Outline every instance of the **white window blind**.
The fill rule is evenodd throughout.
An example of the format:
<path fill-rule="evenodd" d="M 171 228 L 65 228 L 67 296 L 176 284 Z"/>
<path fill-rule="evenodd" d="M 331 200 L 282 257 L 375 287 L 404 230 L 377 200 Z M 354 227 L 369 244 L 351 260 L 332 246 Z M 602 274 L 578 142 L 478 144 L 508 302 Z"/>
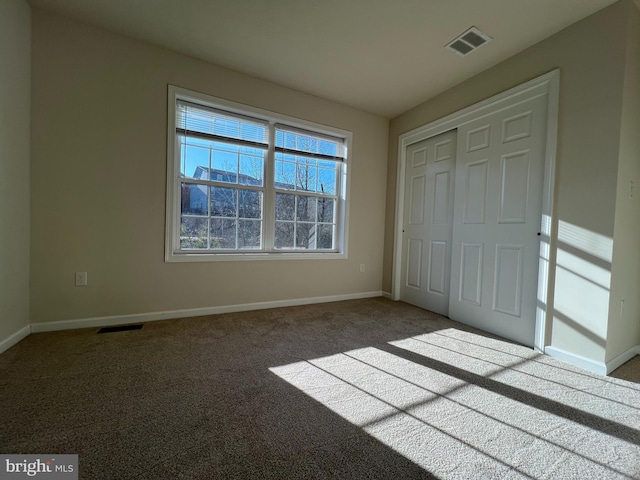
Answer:
<path fill-rule="evenodd" d="M 176 117 L 175 121 L 176 133 L 214 141 L 219 140 L 235 144 L 268 149 L 268 123 L 260 120 L 242 115 L 222 111 L 183 100 L 178 100 L 176 106 Z"/>

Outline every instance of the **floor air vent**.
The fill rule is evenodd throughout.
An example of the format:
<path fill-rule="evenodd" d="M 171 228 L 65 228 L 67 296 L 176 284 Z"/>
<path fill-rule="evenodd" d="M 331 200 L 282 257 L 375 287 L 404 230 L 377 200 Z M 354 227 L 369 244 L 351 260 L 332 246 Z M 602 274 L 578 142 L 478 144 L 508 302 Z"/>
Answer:
<path fill-rule="evenodd" d="M 142 329 L 143 325 L 144 324 L 138 324 L 134 325 L 126 325 L 109 327 L 105 327 L 101 328 L 98 332 L 98 334 L 107 333 L 119 332 L 124 331 L 137 330 Z"/>
<path fill-rule="evenodd" d="M 472 27 L 457 37 L 444 47 L 452 51 L 461 56 L 465 56 L 489 42 L 492 38 L 479 30 L 475 27 Z"/>

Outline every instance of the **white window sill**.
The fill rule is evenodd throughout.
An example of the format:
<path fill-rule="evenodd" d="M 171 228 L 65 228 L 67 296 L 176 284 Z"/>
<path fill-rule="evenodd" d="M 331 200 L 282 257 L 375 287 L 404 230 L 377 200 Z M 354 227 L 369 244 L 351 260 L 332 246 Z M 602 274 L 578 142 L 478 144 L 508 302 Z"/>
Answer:
<path fill-rule="evenodd" d="M 323 253 L 319 252 L 266 252 L 262 253 L 178 253 L 174 253 L 170 254 L 165 257 L 165 262 L 169 263 L 178 262 L 208 262 L 231 261 L 257 261 L 262 260 L 266 261 L 277 260 L 340 260 L 348 259 L 346 253 L 330 252 Z"/>

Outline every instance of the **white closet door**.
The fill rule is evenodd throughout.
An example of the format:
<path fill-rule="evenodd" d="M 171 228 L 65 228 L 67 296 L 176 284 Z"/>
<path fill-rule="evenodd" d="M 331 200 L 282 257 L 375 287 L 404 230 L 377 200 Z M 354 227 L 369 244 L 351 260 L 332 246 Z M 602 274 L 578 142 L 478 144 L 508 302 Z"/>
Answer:
<path fill-rule="evenodd" d="M 454 174 L 456 137 L 453 131 L 412 144 L 407 149 L 405 176 L 405 193 L 404 204 L 402 266 L 401 277 L 401 300 L 444 315 L 448 315 L 449 301 L 451 254 L 451 223 L 453 211 Z"/>
<path fill-rule="evenodd" d="M 533 345 L 537 302 L 536 297 L 543 182 L 547 96 L 541 96 L 502 110 L 459 127 L 457 141 L 457 150 L 450 305 L 449 317 L 526 345 Z"/>

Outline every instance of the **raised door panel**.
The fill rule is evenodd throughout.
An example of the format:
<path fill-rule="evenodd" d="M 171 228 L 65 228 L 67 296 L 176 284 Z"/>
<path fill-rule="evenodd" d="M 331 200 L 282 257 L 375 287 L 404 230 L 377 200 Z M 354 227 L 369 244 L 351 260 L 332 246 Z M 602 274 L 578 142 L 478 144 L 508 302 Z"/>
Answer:
<path fill-rule="evenodd" d="M 423 243 L 422 239 L 409 239 L 407 251 L 407 265 L 406 272 L 407 270 L 406 286 L 418 289 L 420 289 L 422 285 L 422 253 Z"/>
<path fill-rule="evenodd" d="M 440 162 L 453 159 L 453 156 L 455 149 L 452 138 L 449 138 L 444 141 L 435 144 L 434 149 L 434 162 Z"/>
<path fill-rule="evenodd" d="M 411 164 L 413 168 L 426 165 L 428 153 L 427 148 L 420 148 L 413 151 L 411 155 Z"/>
<path fill-rule="evenodd" d="M 451 220 L 450 217 L 450 202 L 451 194 L 450 190 L 451 178 L 450 180 L 451 175 L 449 171 L 446 171 L 435 174 L 435 178 L 433 192 L 433 201 L 432 220 L 431 224 L 449 224 Z"/>
<path fill-rule="evenodd" d="M 447 265 L 450 260 L 448 253 L 447 243 L 443 241 L 430 241 L 430 247 L 429 262 L 428 291 L 432 294 L 443 296 L 446 294 L 447 290 L 446 274 L 448 265 Z"/>
<path fill-rule="evenodd" d="M 484 244 L 472 244 L 462 243 L 461 250 L 459 300 L 468 303 L 479 306 L 481 305 L 482 282 L 483 274 L 483 262 Z"/>
<path fill-rule="evenodd" d="M 411 196 L 409 223 L 411 225 L 423 225 L 425 222 L 424 214 L 425 202 L 426 175 L 418 175 L 411 178 L 410 189 L 410 198 Z"/>
<path fill-rule="evenodd" d="M 467 132 L 467 137 L 466 152 L 468 153 L 484 149 L 490 146 L 490 139 L 491 129 L 490 125 L 484 125 L 480 127 Z"/>
<path fill-rule="evenodd" d="M 496 245 L 494 287 L 493 310 L 518 317 L 521 315 L 521 287 L 523 259 L 523 245 Z"/>
<path fill-rule="evenodd" d="M 530 110 L 504 119 L 502 123 L 502 143 L 506 143 L 531 136 L 532 130 L 532 111 Z"/>
<path fill-rule="evenodd" d="M 487 193 L 487 184 L 488 160 L 482 160 L 480 161 L 466 164 L 464 167 L 466 174 L 463 195 L 464 208 L 463 217 L 463 223 L 468 224 L 481 224 L 485 223 L 485 213 Z"/>
<path fill-rule="evenodd" d="M 498 223 L 525 223 L 527 207 L 529 184 L 529 151 L 525 151 L 502 156 L 501 161 L 501 183 Z"/>

